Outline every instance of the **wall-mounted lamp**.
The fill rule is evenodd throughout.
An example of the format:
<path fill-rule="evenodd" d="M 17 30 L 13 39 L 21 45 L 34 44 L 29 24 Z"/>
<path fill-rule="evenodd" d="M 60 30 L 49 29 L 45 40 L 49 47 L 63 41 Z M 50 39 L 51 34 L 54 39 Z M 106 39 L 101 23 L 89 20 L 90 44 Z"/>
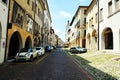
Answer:
<path fill-rule="evenodd" d="M 91 28 L 94 29 L 94 25 L 91 25 Z"/>

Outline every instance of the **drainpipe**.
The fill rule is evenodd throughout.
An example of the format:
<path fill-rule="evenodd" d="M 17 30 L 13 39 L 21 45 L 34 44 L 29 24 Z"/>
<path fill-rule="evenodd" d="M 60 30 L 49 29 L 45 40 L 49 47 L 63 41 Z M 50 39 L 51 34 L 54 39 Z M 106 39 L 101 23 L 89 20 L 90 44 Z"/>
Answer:
<path fill-rule="evenodd" d="M 98 50 L 100 50 L 99 47 L 99 0 L 97 0 L 98 6 Z"/>
<path fill-rule="evenodd" d="M 35 23 L 36 23 L 35 20 L 36 8 L 36 0 L 35 0 L 34 13 L 34 20 L 33 31 L 33 47 L 36 47 L 36 43 L 34 42 L 34 36 L 35 38 L 34 31 L 36 26 Z M 35 43 L 35 46 L 34 44 Z"/>
<path fill-rule="evenodd" d="M 8 41 L 7 43 L 8 37 L 8 30 L 9 24 L 8 26 L 9 22 L 9 18 L 10 8 L 10 1 L 12 0 L 8 0 L 8 13 L 7 20 L 7 24 L 6 28 L 7 26 L 6 33 L 6 40 L 5 49 L 4 62 L 7 62 L 7 47 Z"/>

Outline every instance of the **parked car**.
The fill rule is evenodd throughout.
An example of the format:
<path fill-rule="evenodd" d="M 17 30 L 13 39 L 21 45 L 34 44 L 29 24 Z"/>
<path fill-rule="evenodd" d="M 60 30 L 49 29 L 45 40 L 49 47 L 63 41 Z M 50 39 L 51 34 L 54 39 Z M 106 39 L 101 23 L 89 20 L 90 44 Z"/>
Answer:
<path fill-rule="evenodd" d="M 54 50 L 55 48 L 56 50 L 56 46 L 52 46 Z"/>
<path fill-rule="evenodd" d="M 87 52 L 87 49 L 86 48 L 78 47 L 72 47 L 71 49 L 70 47 L 70 52 L 75 53 L 80 53 Z"/>
<path fill-rule="evenodd" d="M 38 56 L 40 56 L 45 54 L 45 51 L 43 47 L 36 47 L 36 51 L 38 54 Z"/>
<path fill-rule="evenodd" d="M 45 52 L 51 52 L 52 50 L 51 46 L 46 46 L 45 48 Z"/>
<path fill-rule="evenodd" d="M 26 60 L 34 61 L 32 60 L 38 56 L 38 55 L 35 48 L 24 48 L 20 49 L 20 51 L 16 54 L 15 59 L 16 61 L 23 60 L 28 61 Z"/>

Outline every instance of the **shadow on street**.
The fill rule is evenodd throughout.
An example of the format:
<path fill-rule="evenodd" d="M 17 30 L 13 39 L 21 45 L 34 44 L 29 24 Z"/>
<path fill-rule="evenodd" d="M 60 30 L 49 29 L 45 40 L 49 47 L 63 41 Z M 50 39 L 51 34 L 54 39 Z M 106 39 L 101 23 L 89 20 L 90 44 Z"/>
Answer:
<path fill-rule="evenodd" d="M 102 72 L 102 71 L 95 68 L 89 65 L 90 62 L 85 59 L 81 57 L 76 55 L 71 55 L 80 61 L 78 62 L 80 63 L 76 62 L 81 65 L 83 65 L 81 66 L 85 68 L 85 70 L 86 70 L 94 76 L 97 80 L 117 80 L 117 79 L 106 73 Z M 84 67 L 87 66 L 87 68 Z M 91 71 L 92 72 L 90 72 L 90 71 Z"/>

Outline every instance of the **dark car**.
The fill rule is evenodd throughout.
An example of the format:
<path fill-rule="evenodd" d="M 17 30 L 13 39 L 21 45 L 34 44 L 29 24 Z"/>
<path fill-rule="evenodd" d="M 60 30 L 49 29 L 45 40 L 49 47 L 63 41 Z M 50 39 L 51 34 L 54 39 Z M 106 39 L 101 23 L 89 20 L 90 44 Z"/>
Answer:
<path fill-rule="evenodd" d="M 46 46 L 45 48 L 45 52 L 51 52 L 52 50 L 51 46 Z"/>
<path fill-rule="evenodd" d="M 86 48 L 78 47 L 72 47 L 71 49 L 70 47 L 70 52 L 75 53 L 80 53 L 87 52 L 87 49 Z"/>

